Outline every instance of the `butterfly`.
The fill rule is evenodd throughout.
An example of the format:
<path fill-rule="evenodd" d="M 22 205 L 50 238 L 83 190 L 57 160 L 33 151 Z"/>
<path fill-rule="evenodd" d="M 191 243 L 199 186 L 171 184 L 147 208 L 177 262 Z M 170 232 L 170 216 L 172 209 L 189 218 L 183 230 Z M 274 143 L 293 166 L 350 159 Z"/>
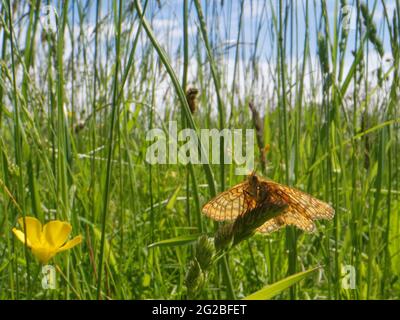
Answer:
<path fill-rule="evenodd" d="M 204 205 L 202 209 L 203 214 L 216 221 L 231 221 L 242 215 L 263 205 L 276 203 L 285 204 L 282 208 L 282 212 L 273 218 L 268 220 L 255 231 L 264 233 L 270 233 L 288 225 L 293 225 L 306 232 L 313 232 L 317 229 L 313 220 L 324 219 L 333 219 L 335 211 L 329 204 L 317 199 L 310 195 L 299 190 L 259 177 L 253 172 L 246 180 L 221 193 Z"/>

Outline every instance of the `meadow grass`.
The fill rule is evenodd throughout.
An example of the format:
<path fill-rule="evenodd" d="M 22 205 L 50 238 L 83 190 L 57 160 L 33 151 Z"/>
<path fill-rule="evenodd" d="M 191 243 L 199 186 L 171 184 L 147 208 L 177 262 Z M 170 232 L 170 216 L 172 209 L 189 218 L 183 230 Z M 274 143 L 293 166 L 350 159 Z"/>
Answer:
<path fill-rule="evenodd" d="M 202 233 L 212 237 L 218 226 L 201 214 L 201 206 L 218 193 L 245 179 L 235 174 L 236 165 L 210 164 L 150 164 L 146 162 L 146 133 L 154 127 L 168 132 L 168 120 L 177 121 L 179 128 L 256 129 L 260 139 L 256 154 L 256 172 L 279 182 L 296 187 L 332 204 L 336 212 L 334 220 L 318 222 L 318 232 L 310 235 L 290 227 L 268 235 L 257 234 L 233 247 L 211 267 L 198 297 L 212 299 L 255 297 L 287 299 L 400 299 L 400 220 L 399 149 L 400 1 L 259 1 L 251 0 L 225 1 L 65 1 L 55 2 L 2 0 L 0 4 L 0 299 L 183 299 L 188 297 L 185 279 L 196 252 L 196 241 Z M 28 248 L 18 241 L 11 232 L 20 216 L 34 216 L 43 222 L 53 219 L 65 220 L 72 224 L 72 235 L 82 234 L 84 241 L 72 250 L 58 255 L 50 262 L 57 269 L 57 289 L 43 290 L 41 268 Z M 58 13 L 53 28 L 44 28 L 42 7 L 51 4 Z M 192 113 L 185 94 L 189 87 L 200 89 L 197 111 Z M 355 289 L 345 289 L 343 267 L 355 272 Z M 346 4 L 352 6 L 352 28 L 347 27 Z M 271 291 L 249 295 L 272 283 L 279 284 Z M 249 107 L 250 102 L 259 114 L 258 121 Z M 222 139 L 221 158 L 225 152 Z"/>

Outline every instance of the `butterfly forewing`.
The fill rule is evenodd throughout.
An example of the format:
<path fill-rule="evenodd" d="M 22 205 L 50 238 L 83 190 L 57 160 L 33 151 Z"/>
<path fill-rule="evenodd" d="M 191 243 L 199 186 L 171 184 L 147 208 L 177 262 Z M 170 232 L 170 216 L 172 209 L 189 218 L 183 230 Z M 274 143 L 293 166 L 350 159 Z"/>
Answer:
<path fill-rule="evenodd" d="M 254 198 L 248 195 L 246 191 L 248 187 L 248 183 L 249 182 L 245 181 L 221 193 L 217 196 L 204 205 L 202 212 L 209 217 L 215 220 L 219 221 L 232 220 L 236 219 L 239 215 L 243 214 L 249 210 L 254 209 L 257 204 Z"/>
<path fill-rule="evenodd" d="M 313 219 L 332 219 L 334 216 L 334 209 L 328 204 L 322 201 L 317 199 L 312 196 L 297 189 L 293 188 L 271 181 L 266 180 L 262 180 L 261 184 L 266 184 L 269 194 L 273 195 L 288 203 L 290 211 L 295 211 L 303 216 Z"/>

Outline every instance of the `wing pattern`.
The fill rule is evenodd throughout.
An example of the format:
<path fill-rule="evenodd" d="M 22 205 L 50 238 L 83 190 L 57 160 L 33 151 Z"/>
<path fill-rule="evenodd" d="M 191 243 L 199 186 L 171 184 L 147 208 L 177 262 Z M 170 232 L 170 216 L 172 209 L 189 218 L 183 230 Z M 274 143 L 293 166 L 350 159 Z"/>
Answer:
<path fill-rule="evenodd" d="M 334 216 L 334 209 L 328 204 L 315 198 L 308 194 L 296 189 L 268 180 L 257 177 L 254 183 L 254 175 L 252 175 L 253 180 L 248 179 L 241 183 L 223 192 L 205 204 L 202 210 L 204 214 L 213 219 L 219 221 L 230 221 L 234 220 L 240 215 L 245 214 L 266 202 L 277 203 L 285 203 L 288 207 L 279 215 L 265 222 L 257 231 L 264 233 L 270 233 L 279 229 L 287 225 L 293 225 L 307 232 L 314 232 L 316 227 L 313 221 L 319 219 L 332 219 Z M 252 196 L 256 188 L 257 195 Z"/>
<path fill-rule="evenodd" d="M 313 221 L 313 220 L 322 219 L 332 219 L 334 215 L 334 209 L 328 204 L 315 198 L 308 194 L 294 188 L 288 187 L 272 181 L 262 180 L 261 183 L 266 189 L 269 196 L 269 201 L 274 200 L 280 200 L 288 204 L 288 208 L 280 215 L 267 221 L 264 225 L 257 229 L 258 232 L 269 233 L 287 225 L 294 225 L 302 230 L 306 232 L 313 232 L 317 229 Z"/>
<path fill-rule="evenodd" d="M 255 208 L 257 204 L 255 199 L 249 195 L 246 191 L 248 187 L 248 183 L 247 180 L 221 193 L 204 205 L 202 212 L 207 216 L 217 221 L 223 221 L 227 220 L 230 221 L 236 219 L 240 215 L 246 212 Z"/>

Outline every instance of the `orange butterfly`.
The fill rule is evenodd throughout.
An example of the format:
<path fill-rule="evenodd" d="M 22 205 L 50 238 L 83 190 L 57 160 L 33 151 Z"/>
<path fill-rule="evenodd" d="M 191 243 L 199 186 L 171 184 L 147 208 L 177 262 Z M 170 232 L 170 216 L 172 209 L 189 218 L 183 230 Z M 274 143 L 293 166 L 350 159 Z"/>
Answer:
<path fill-rule="evenodd" d="M 258 232 L 269 233 L 277 230 L 287 225 L 293 225 L 307 232 L 314 232 L 316 227 L 313 221 L 319 219 L 332 219 L 334 216 L 334 210 L 330 205 L 294 188 L 289 187 L 272 181 L 261 178 L 252 173 L 246 180 L 221 193 L 204 205 L 202 212 L 207 216 L 217 221 L 234 220 L 239 216 L 245 214 L 261 205 L 271 203 L 282 203 L 286 205 L 282 212 L 277 216 L 266 221 L 262 226 L 257 229 Z"/>

